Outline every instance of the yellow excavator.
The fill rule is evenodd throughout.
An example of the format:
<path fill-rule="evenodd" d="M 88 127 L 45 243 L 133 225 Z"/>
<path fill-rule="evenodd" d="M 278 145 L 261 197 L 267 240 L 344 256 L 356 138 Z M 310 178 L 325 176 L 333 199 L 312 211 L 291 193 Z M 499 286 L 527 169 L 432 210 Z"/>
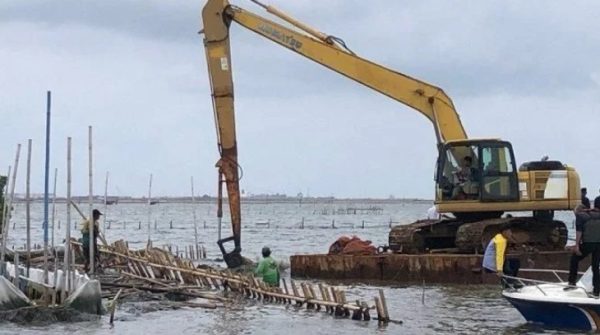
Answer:
<path fill-rule="evenodd" d="M 241 224 L 239 179 L 234 107 L 234 92 L 230 44 L 230 25 L 234 22 L 279 45 L 328 68 L 418 111 L 432 123 L 439 153 L 436 165 L 435 182 L 435 205 L 438 212 L 452 214 L 452 218 L 437 220 L 424 220 L 392 228 L 389 237 L 389 247 L 393 252 L 419 253 L 437 250 L 450 250 L 462 253 L 478 252 L 502 225 L 511 224 L 520 243 L 534 246 L 539 250 L 558 250 L 564 247 L 567 237 L 567 230 L 564 222 L 553 220 L 554 210 L 573 210 L 580 201 L 579 178 L 576 170 L 557 161 L 544 159 L 517 165 L 510 142 L 497 139 L 469 139 L 451 99 L 442 89 L 362 58 L 350 50 L 342 39 L 318 31 L 275 8 L 254 0 L 250 0 L 286 23 L 280 24 L 233 5 L 227 0 L 208 0 L 202 11 L 204 39 L 220 155 L 218 163 L 218 218 L 222 218 L 223 183 L 226 183 L 233 235 L 218 242 L 228 267 L 237 267 L 242 263 L 241 250 Z M 505 212 L 532 212 L 531 216 L 515 217 L 510 213 L 502 217 Z M 234 249 L 227 250 L 223 245 L 228 242 L 234 242 Z"/>

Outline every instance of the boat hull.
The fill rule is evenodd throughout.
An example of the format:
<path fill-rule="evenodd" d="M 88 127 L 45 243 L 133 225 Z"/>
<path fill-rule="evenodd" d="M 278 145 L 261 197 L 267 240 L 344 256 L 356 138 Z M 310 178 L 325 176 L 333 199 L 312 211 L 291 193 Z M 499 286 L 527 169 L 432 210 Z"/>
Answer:
<path fill-rule="evenodd" d="M 596 303 L 585 304 L 558 302 L 538 301 L 526 299 L 521 299 L 505 295 L 504 296 L 523 316 L 529 322 L 538 323 L 549 327 L 575 329 L 593 331 L 600 329 L 600 300 L 594 299 Z"/>

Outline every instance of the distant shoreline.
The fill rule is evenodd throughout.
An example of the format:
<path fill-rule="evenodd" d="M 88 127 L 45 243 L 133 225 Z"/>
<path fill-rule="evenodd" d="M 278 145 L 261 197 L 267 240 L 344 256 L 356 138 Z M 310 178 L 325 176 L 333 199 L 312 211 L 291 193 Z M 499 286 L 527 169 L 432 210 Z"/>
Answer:
<path fill-rule="evenodd" d="M 344 198 L 322 197 L 296 198 L 298 197 L 280 197 L 242 197 L 240 202 L 245 203 L 261 204 L 280 203 L 322 204 L 327 203 L 335 204 L 336 203 L 368 203 L 387 204 L 410 203 L 430 203 L 434 200 L 413 198 Z M 108 204 L 148 204 L 147 198 L 119 197 L 109 196 L 107 199 Z M 151 199 L 151 204 L 166 203 L 192 203 L 192 197 L 157 197 Z M 193 199 L 195 203 L 216 203 L 217 197 L 204 196 Z M 78 196 L 72 198 L 72 202 L 85 204 L 89 202 L 88 197 Z M 92 202 L 104 204 L 104 196 L 95 196 Z M 36 203 L 43 202 L 44 198 L 36 197 L 31 199 L 31 202 Z M 66 203 L 66 197 L 56 197 L 56 203 Z M 27 201 L 23 198 L 19 197 L 14 199 L 14 203 L 23 203 Z M 229 201 L 225 197 L 224 202 Z"/>

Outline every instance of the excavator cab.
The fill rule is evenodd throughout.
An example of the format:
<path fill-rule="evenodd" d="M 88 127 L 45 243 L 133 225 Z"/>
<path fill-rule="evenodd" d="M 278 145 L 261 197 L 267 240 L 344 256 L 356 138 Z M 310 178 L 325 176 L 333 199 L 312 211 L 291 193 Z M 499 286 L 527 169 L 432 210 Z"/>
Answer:
<path fill-rule="evenodd" d="M 509 142 L 497 140 L 461 140 L 444 143 L 440 146 L 436 177 L 436 202 L 502 202 L 519 201 L 518 173 L 515 162 L 512 146 Z"/>

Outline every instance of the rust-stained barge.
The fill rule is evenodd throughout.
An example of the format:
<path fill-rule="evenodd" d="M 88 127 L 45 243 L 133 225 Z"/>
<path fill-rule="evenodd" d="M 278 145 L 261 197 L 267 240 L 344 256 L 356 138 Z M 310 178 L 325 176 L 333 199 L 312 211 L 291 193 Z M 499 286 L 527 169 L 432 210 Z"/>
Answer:
<path fill-rule="evenodd" d="M 498 283 L 497 275 L 484 273 L 481 267 L 483 256 L 474 254 L 386 254 L 368 256 L 346 255 L 327 255 L 323 254 L 309 255 L 297 255 L 291 256 L 291 273 L 293 277 L 302 278 L 312 278 L 340 280 L 387 281 L 385 282 L 407 284 L 416 283 L 420 284 L 424 281 L 428 284 L 487 284 Z M 541 251 L 529 253 L 525 252 L 509 254 L 507 257 L 519 258 L 523 267 L 545 269 L 568 269 L 569 260 L 571 253 L 567 251 Z"/>
<path fill-rule="evenodd" d="M 495 218 L 466 224 L 459 220 L 452 219 L 432 220 L 420 220 L 411 224 L 392 227 L 389 234 L 389 245 L 379 249 L 378 255 L 346 255 L 342 254 L 312 255 L 297 255 L 291 257 L 291 272 L 293 277 L 300 277 L 341 280 L 378 280 L 405 284 L 426 282 L 432 284 L 475 284 L 498 283 L 497 275 L 483 273 L 482 268 L 483 252 L 492 237 L 501 231 L 501 227 L 510 227 L 512 235 L 508 258 L 519 258 L 522 268 L 553 269 L 568 269 L 571 252 L 565 250 L 568 232 L 563 222 L 551 220 L 534 220 L 527 218 L 509 216 L 505 218 Z"/>

